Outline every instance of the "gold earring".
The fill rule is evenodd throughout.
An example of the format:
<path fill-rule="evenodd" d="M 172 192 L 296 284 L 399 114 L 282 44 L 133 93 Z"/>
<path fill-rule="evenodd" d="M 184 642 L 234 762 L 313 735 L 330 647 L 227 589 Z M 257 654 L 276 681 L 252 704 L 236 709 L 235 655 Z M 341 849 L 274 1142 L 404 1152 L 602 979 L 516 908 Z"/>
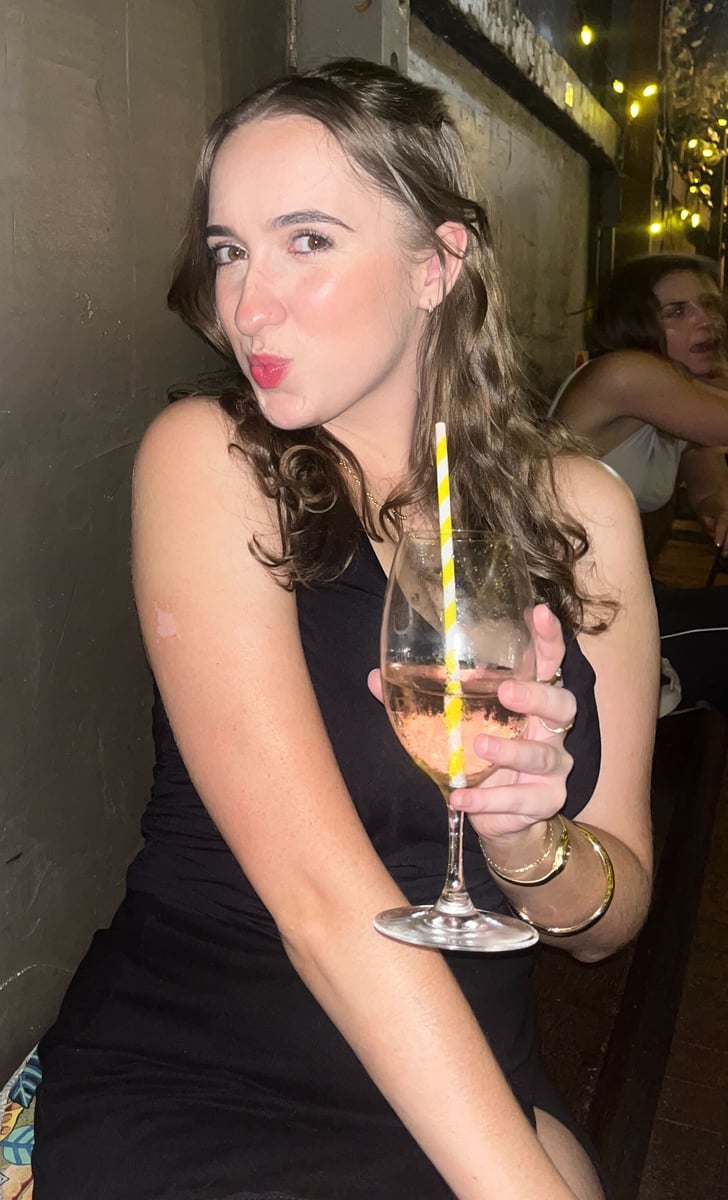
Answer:
<path fill-rule="evenodd" d="M 431 299 L 428 302 L 428 316 L 431 316 L 433 312 L 433 305 Z"/>

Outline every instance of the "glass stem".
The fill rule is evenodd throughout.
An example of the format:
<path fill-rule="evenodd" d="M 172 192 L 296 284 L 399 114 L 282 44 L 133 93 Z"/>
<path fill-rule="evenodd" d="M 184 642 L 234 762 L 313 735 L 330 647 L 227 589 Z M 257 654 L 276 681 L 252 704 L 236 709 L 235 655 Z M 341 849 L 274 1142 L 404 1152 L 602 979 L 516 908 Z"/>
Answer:
<path fill-rule="evenodd" d="M 440 915 L 466 917 L 472 915 L 477 911 L 473 905 L 465 884 L 463 872 L 463 826 L 464 814 L 453 809 L 450 804 L 451 789 L 444 785 L 441 789 L 447 808 L 449 833 L 448 840 L 448 863 L 445 885 L 434 907 L 435 911 Z"/>

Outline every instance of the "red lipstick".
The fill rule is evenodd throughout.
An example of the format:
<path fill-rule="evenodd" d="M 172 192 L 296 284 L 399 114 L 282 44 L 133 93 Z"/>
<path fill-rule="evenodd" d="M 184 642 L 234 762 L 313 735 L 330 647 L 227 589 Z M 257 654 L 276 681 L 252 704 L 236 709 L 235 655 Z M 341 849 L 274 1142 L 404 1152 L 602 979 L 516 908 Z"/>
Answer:
<path fill-rule="evenodd" d="M 251 375 L 257 385 L 265 389 L 275 388 L 282 382 L 288 372 L 291 360 L 269 355 L 248 355 L 248 362 Z"/>

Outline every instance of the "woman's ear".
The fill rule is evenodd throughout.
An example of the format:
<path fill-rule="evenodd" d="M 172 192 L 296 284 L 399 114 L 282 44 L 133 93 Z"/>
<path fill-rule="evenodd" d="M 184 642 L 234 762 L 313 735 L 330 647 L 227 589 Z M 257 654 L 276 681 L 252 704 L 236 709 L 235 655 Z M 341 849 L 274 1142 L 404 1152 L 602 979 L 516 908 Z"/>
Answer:
<path fill-rule="evenodd" d="M 441 244 L 441 253 L 434 252 L 425 262 L 424 282 L 419 306 L 430 311 L 439 305 L 452 288 L 462 269 L 468 246 L 468 233 L 463 225 L 453 221 L 444 223 L 435 230 Z"/>

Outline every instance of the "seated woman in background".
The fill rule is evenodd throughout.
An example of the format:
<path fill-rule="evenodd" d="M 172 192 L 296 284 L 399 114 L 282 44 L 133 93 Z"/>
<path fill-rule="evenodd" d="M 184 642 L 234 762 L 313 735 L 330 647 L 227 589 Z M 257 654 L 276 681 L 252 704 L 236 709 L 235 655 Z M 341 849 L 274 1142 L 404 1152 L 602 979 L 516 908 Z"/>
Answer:
<path fill-rule="evenodd" d="M 594 356 L 563 383 L 550 412 L 596 446 L 603 460 L 628 483 L 643 514 L 656 512 L 671 501 L 678 483 L 685 483 L 691 506 L 720 551 L 728 554 L 728 476 L 723 447 L 728 446 L 728 376 L 723 305 L 713 261 L 688 255 L 663 254 L 632 260 L 616 274 L 600 303 L 591 333 Z M 680 676 L 683 709 L 704 702 L 728 714 L 728 676 L 723 665 L 728 654 L 728 589 L 667 588 L 654 585 L 664 653 Z"/>
<path fill-rule="evenodd" d="M 440 94 L 374 64 L 344 61 L 278 82 L 216 120 L 199 161 L 192 211 L 170 296 L 172 307 L 240 367 L 236 386 L 223 397 L 181 399 L 158 417 L 142 440 L 134 477 L 133 568 L 139 621 L 158 688 L 154 713 L 157 760 L 143 848 L 127 875 L 127 895 L 109 930 L 97 935 L 40 1050 L 44 1078 L 38 1094 L 35 1155 L 36 1200 L 404 1200 L 601 1200 L 603 1192 L 575 1124 L 545 1074 L 536 1029 L 531 952 L 447 955 L 402 945 L 375 932 L 372 917 L 384 908 L 434 899 L 447 862 L 446 820 L 440 793 L 402 749 L 380 703 L 376 669 L 386 576 L 403 529 L 438 527 L 433 422 L 447 422 L 454 520 L 477 529 L 508 529 L 524 548 L 539 600 L 533 614 L 540 681 L 499 688 L 501 702 L 529 716 L 523 739 L 478 738 L 479 751 L 499 767 L 481 787 L 455 792 L 454 804 L 468 815 L 466 870 L 476 903 L 499 912 L 521 909 L 542 934 L 581 960 L 597 961 L 635 936 L 648 906 L 651 876 L 649 782 L 657 674 L 657 631 L 637 512 L 627 488 L 598 464 L 579 456 L 567 430 L 542 427 L 522 388 L 485 215 L 474 196 L 460 141 Z"/>

